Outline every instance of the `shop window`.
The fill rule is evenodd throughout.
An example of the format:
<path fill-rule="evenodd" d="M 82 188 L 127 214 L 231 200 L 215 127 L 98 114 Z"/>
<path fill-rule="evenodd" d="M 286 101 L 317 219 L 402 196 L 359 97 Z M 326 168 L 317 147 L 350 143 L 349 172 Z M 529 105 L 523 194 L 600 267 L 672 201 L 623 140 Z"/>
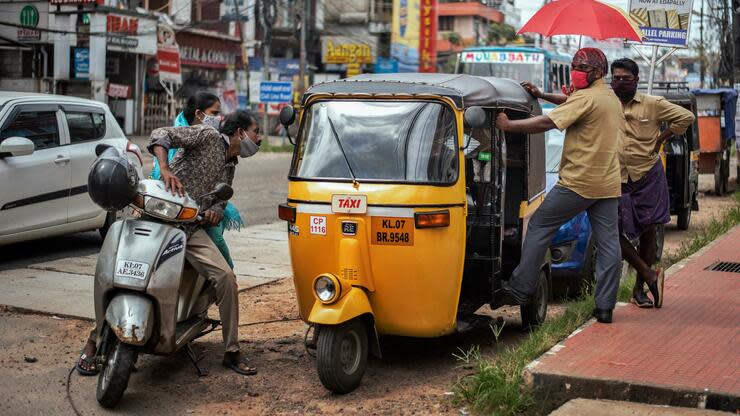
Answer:
<path fill-rule="evenodd" d="M 65 113 L 69 130 L 71 144 L 101 139 L 105 134 L 105 119 L 103 114 L 97 113 L 69 113 Z"/>
<path fill-rule="evenodd" d="M 440 16 L 439 19 L 439 26 L 438 30 L 441 31 L 454 31 L 454 16 Z"/>
<path fill-rule="evenodd" d="M 0 141 L 10 137 L 23 137 L 32 141 L 35 146 L 35 150 L 39 150 L 56 147 L 60 145 L 60 139 L 55 111 L 29 111 L 18 114 L 10 124 L 0 132 Z"/>

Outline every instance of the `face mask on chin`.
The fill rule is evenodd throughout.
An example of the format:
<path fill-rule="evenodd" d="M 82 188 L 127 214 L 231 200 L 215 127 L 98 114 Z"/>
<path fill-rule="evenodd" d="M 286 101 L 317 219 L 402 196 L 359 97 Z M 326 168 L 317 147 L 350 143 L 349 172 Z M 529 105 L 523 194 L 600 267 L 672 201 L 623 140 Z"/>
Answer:
<path fill-rule="evenodd" d="M 251 157 L 259 151 L 260 147 L 248 137 L 242 139 L 240 145 L 240 157 L 245 158 Z"/>
<path fill-rule="evenodd" d="M 625 102 L 629 102 L 635 95 L 637 90 L 638 80 L 611 80 L 611 86 L 615 94 L 619 97 L 621 101 Z"/>

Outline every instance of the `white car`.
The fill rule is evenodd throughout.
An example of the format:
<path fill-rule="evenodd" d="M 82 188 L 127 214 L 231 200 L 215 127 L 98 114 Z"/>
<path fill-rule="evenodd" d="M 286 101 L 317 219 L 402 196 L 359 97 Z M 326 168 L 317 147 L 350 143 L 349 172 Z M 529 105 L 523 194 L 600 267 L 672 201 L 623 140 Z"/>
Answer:
<path fill-rule="evenodd" d="M 142 163 L 140 149 L 126 138 L 106 104 L 94 101 L 58 95 L 0 92 L 0 189 L 0 245 L 82 231 L 99 230 L 103 236 L 116 217 L 116 213 L 107 213 L 90 200 L 87 190 L 87 180 L 90 166 L 96 159 L 95 147 L 101 143 L 119 148 L 135 166 L 140 177 Z"/>

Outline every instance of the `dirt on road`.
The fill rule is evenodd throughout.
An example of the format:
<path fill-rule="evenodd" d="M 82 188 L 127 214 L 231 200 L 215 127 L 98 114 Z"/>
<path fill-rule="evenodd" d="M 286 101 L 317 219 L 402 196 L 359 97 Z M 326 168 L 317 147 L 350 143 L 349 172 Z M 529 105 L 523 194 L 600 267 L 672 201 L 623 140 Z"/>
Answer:
<path fill-rule="evenodd" d="M 517 344 L 526 334 L 521 327 L 518 308 L 505 308 L 489 314 L 504 318 L 506 323 L 498 343 L 489 327 L 437 339 L 385 338 L 382 342 L 383 360 L 371 358 L 362 384 L 355 392 L 342 396 L 332 394 L 323 388 L 317 376 L 315 359 L 306 352 L 303 343 L 306 326 L 298 317 L 292 280 L 283 280 L 240 293 L 241 321 L 240 335 L 242 350 L 259 370 L 259 374 L 251 377 L 240 376 L 220 366 L 223 350 L 220 331 L 196 341 L 195 350 L 203 355 L 200 365 L 210 373 L 200 379 L 184 354 L 170 357 L 141 356 L 120 406 L 113 412 L 98 407 L 95 397 L 97 377 L 82 377 L 73 372 L 70 392 L 73 401 L 83 415 L 118 413 L 143 415 L 176 414 L 436 414 L 460 414 L 460 409 L 452 403 L 450 392 L 457 379 L 475 371 L 454 356 L 479 344 L 484 355 L 493 356 L 498 349 Z M 0 404 L 0 414 L 74 414 L 66 395 L 66 379 L 92 326 L 91 322 L 0 309 L 0 370 L 0 391 L 5 399 Z M 555 316 L 560 308 L 552 307 L 549 316 Z M 280 321 L 263 324 L 253 322 Z"/>

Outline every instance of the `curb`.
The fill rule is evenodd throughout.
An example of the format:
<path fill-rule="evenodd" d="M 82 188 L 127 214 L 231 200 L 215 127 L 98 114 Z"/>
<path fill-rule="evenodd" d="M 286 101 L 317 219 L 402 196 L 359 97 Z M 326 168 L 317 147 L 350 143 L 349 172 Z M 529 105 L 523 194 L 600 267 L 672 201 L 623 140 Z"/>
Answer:
<path fill-rule="evenodd" d="M 555 355 L 565 347 L 564 342 L 582 331 L 596 322 L 595 318 L 591 318 L 567 337 L 526 366 L 523 371 L 523 379 L 526 384 L 534 388 L 549 400 L 561 404 L 568 400 L 578 398 L 601 399 L 636 402 L 651 404 L 705 409 L 713 409 L 734 412 L 740 408 L 740 397 L 728 393 L 690 390 L 683 390 L 669 386 L 645 385 L 619 380 L 600 378 L 600 379 L 570 376 L 564 374 L 540 373 L 536 370 L 543 357 Z M 723 238 L 740 227 L 736 225 L 721 236 L 691 255 L 676 263 L 666 270 L 666 279 L 683 269 L 689 263 L 702 255 L 724 239 Z M 629 305 L 619 302 L 615 309 Z"/>

